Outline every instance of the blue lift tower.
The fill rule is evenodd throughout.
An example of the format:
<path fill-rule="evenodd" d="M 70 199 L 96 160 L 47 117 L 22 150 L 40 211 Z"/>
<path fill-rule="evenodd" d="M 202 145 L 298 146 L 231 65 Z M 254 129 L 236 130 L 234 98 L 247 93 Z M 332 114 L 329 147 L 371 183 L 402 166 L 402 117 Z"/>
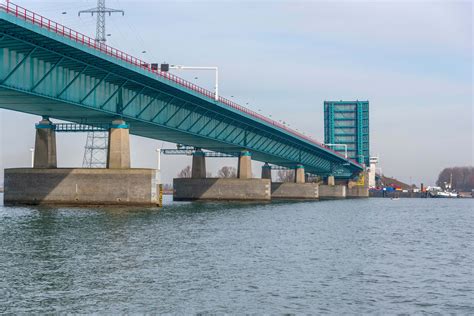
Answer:
<path fill-rule="evenodd" d="M 324 101 L 324 118 L 325 144 L 332 146 L 334 150 L 343 154 L 347 154 L 347 157 L 367 166 L 369 166 L 370 151 L 369 144 L 369 101 Z"/>

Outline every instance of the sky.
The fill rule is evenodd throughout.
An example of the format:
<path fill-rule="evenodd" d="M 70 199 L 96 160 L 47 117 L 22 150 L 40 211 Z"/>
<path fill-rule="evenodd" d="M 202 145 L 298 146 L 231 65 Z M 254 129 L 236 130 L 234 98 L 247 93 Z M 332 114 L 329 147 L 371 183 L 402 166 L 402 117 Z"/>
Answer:
<path fill-rule="evenodd" d="M 383 173 L 407 182 L 433 184 L 444 167 L 473 165 L 474 148 L 473 123 L 473 35 L 472 31 L 473 5 L 471 1 L 194 1 L 143 1 L 107 0 L 107 7 L 125 10 L 125 16 L 117 14 L 107 18 L 108 44 L 150 62 L 165 62 L 190 66 L 218 66 L 220 94 L 252 109 L 285 121 L 319 140 L 324 140 L 323 105 L 324 100 L 370 100 L 370 154 L 378 156 Z M 25 167 L 30 165 L 30 148 L 34 146 L 34 124 L 39 117 L 4 110 L 0 110 L 0 168 Z M 95 0 L 57 1 L 16 0 L 16 3 L 86 34 L 95 35 L 95 18 L 88 15 L 77 16 L 77 11 L 96 6 Z M 82 165 L 85 135 L 59 134 L 58 139 L 58 163 L 60 167 L 78 167 Z M 156 148 L 173 148 L 174 144 L 132 136 L 132 167 L 156 167 Z M 162 160 L 162 179 L 169 184 L 180 170 L 191 163 L 191 158 L 184 156 L 164 156 Z M 175 73 L 212 91 L 213 85 L 213 72 L 182 72 Z M 208 170 L 214 174 L 224 165 L 237 166 L 237 159 L 208 158 Z M 254 175 L 260 175 L 260 163 L 253 163 Z"/>

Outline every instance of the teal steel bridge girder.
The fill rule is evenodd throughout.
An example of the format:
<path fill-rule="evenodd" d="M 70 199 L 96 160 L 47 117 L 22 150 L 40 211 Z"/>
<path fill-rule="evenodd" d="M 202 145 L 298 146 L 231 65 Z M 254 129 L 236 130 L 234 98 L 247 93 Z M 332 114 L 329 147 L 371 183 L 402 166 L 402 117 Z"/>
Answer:
<path fill-rule="evenodd" d="M 130 133 L 141 136 L 212 150 L 217 147 L 221 153 L 232 153 L 244 150 L 252 151 L 252 159 L 291 168 L 298 164 L 303 165 L 307 173 L 320 174 L 336 173 L 341 177 L 351 177 L 363 169 L 359 164 L 345 159 L 329 149 L 317 145 L 252 116 L 173 83 L 163 80 L 136 66 L 128 64 L 98 51 L 11 15 L 0 9 L 0 58 L 3 62 L 0 66 L 0 108 L 49 117 L 77 123 L 94 125 L 110 123 L 113 119 L 122 118 L 130 125 Z"/>

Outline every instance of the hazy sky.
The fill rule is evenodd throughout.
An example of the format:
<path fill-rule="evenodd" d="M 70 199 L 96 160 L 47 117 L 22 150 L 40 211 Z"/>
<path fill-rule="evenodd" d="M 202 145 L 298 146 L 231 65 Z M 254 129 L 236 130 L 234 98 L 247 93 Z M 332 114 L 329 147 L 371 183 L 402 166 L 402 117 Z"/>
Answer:
<path fill-rule="evenodd" d="M 106 6 L 125 10 L 125 16 L 116 15 L 106 19 L 109 44 L 150 61 L 195 66 L 220 66 L 220 93 L 254 109 L 285 121 L 323 141 L 323 100 L 370 100 L 371 155 L 379 155 L 384 174 L 406 181 L 433 183 L 443 167 L 473 165 L 473 110 L 472 63 L 473 41 L 472 27 L 473 5 L 471 1 L 390 1 L 142 1 L 108 0 Z M 30 162 L 29 149 L 34 143 L 34 123 L 40 118 L 23 114 L 0 110 L 0 168 L 28 166 Z M 95 18 L 77 15 L 77 11 L 96 6 L 95 0 L 57 1 L 16 0 L 18 4 L 93 36 L 95 32 Z M 58 138 L 59 166 L 81 166 L 85 135 L 60 134 Z M 156 160 L 155 148 L 162 146 L 162 142 L 132 137 L 132 166 L 137 167 L 154 167 Z M 167 156 L 162 160 L 164 182 L 170 182 L 179 170 L 192 162 L 190 157 Z M 212 73 L 188 73 L 178 74 L 212 90 Z M 236 165 L 236 159 L 209 159 L 209 168 L 214 174 L 221 165 Z M 260 175 L 259 164 L 254 164 L 254 173 Z"/>

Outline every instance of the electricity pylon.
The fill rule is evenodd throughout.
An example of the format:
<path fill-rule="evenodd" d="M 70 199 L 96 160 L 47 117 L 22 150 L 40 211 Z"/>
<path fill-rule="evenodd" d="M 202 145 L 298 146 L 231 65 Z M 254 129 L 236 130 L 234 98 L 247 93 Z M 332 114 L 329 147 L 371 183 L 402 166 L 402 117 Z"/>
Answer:
<path fill-rule="evenodd" d="M 83 167 L 88 168 L 106 168 L 108 141 L 108 132 L 96 131 L 94 132 L 88 132 L 83 160 Z M 97 15 L 96 30 L 96 36 L 95 40 L 100 44 L 105 44 L 106 40 L 106 21 L 105 17 L 107 12 L 109 16 L 113 13 L 122 13 L 124 16 L 124 10 L 110 9 L 105 6 L 105 0 L 98 0 L 96 8 L 86 10 L 82 10 L 78 12 L 79 17 L 83 13 L 90 13 L 92 17 L 94 13 Z"/>
<path fill-rule="evenodd" d="M 78 12 L 79 17 L 81 13 L 91 13 L 91 16 L 93 16 L 95 12 L 97 16 L 96 29 L 96 41 L 104 43 L 106 42 L 106 25 L 105 14 L 108 12 L 109 16 L 113 13 L 122 13 L 123 16 L 125 11 L 115 9 L 107 8 L 105 5 L 105 0 L 97 0 L 97 7 L 92 9 L 84 10 Z"/>

